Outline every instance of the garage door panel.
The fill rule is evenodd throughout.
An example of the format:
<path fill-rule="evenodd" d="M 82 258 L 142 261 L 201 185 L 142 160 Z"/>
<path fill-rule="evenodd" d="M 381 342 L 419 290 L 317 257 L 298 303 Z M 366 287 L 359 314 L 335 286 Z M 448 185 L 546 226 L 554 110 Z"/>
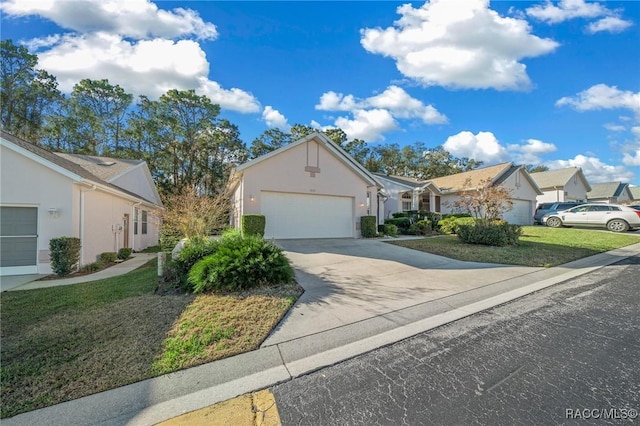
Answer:
<path fill-rule="evenodd" d="M 37 242 L 36 238 L 26 237 L 15 237 L 11 238 L 2 238 L 0 241 L 0 251 L 3 255 L 0 259 L 0 267 L 17 266 L 26 266 L 35 265 L 37 262 Z"/>
<path fill-rule="evenodd" d="M 0 275 L 28 273 L 37 273 L 37 207 L 24 207 L 2 206 L 0 210 Z"/>
<path fill-rule="evenodd" d="M 269 192 L 262 192 L 261 199 L 261 209 L 266 218 L 265 238 L 320 238 L 353 237 L 353 198 L 347 197 Z"/>
<path fill-rule="evenodd" d="M 533 213 L 532 202 L 529 200 L 513 200 L 513 206 L 512 210 L 504 213 L 503 218 L 508 222 L 512 224 L 523 225 L 529 225 L 533 224 Z"/>

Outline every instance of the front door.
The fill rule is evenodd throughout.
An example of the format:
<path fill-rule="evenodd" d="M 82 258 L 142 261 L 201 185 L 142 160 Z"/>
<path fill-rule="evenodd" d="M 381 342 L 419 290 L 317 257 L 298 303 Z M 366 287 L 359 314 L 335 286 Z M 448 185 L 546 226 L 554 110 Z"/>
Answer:
<path fill-rule="evenodd" d="M 123 239 L 124 239 L 122 247 L 127 248 L 129 248 L 129 223 L 130 215 L 128 214 L 124 214 L 124 219 L 123 217 L 124 222 L 123 231 Z"/>

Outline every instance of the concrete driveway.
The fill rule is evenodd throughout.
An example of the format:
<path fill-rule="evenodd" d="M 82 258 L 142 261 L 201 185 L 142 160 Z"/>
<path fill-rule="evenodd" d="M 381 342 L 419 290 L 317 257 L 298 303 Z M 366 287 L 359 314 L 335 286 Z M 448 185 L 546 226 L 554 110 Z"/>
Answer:
<path fill-rule="evenodd" d="M 261 346 L 268 346 L 336 328 L 423 303 L 535 272 L 544 268 L 521 267 L 458 261 L 386 243 L 379 240 L 351 239 L 318 239 L 314 240 L 281 240 L 276 243 L 283 248 L 295 269 L 296 278 L 305 291 L 292 310 Z"/>

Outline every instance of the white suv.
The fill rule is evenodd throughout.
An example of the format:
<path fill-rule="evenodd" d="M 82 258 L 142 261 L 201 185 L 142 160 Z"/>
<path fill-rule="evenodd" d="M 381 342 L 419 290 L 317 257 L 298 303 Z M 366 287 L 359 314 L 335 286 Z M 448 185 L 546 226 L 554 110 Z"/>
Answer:
<path fill-rule="evenodd" d="M 640 228 L 640 211 L 634 209 L 630 207 L 612 204 L 584 204 L 567 210 L 547 214 L 542 218 L 542 222 L 551 227 L 557 228 L 563 226 L 571 226 L 602 227 L 614 232 L 624 232 L 633 228 Z"/>

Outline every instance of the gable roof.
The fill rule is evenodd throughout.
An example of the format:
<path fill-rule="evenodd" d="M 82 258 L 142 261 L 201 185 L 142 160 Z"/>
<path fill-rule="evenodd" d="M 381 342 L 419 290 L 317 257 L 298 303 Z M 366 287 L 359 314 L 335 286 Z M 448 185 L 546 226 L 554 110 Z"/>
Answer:
<path fill-rule="evenodd" d="M 635 200 L 640 200 L 640 186 L 628 186 L 629 190 L 632 195 L 632 199 Z"/>
<path fill-rule="evenodd" d="M 628 189 L 628 184 L 620 182 L 605 182 L 603 183 L 597 183 L 592 185 L 592 190 L 587 193 L 587 199 L 595 199 L 606 198 L 619 197 L 623 192 L 627 191 L 629 198 L 634 197 Z"/>
<path fill-rule="evenodd" d="M 371 172 L 366 169 L 349 154 L 322 133 L 315 132 L 292 143 L 277 149 L 240 165 L 236 167 L 235 172 L 241 172 L 251 167 L 288 150 L 308 142 L 314 140 L 322 145 L 340 161 L 372 186 L 381 187 Z"/>
<path fill-rule="evenodd" d="M 0 129 L 0 137 L 9 142 L 18 148 L 18 152 L 26 153 L 32 159 L 37 162 L 58 172 L 63 174 L 76 182 L 82 182 L 86 181 L 92 184 L 96 184 L 101 186 L 118 192 L 129 197 L 133 197 L 159 207 L 158 203 L 148 199 L 130 191 L 110 183 L 104 179 L 94 174 L 89 170 L 85 169 L 82 165 L 75 162 L 63 155 L 48 151 L 32 143 L 10 134 Z M 114 161 L 123 161 L 103 157 L 105 161 L 109 160 Z"/>
<path fill-rule="evenodd" d="M 402 185 L 406 187 L 411 189 L 415 189 L 423 187 L 425 183 L 425 181 L 420 180 L 413 178 L 399 176 L 393 175 L 387 175 L 383 173 L 374 172 L 372 173 L 376 178 L 381 178 L 397 184 Z"/>
<path fill-rule="evenodd" d="M 109 182 L 129 170 L 143 163 L 143 160 L 139 160 L 119 159 L 106 157 L 85 155 L 64 153 L 55 153 L 55 154 L 72 162 L 80 166 L 91 173 L 92 175 Z"/>
<path fill-rule="evenodd" d="M 490 181 L 494 183 L 508 172 L 511 174 L 519 168 L 510 162 L 490 166 L 476 169 L 452 175 L 436 178 L 429 181 L 437 186 L 444 193 L 453 193 L 480 187 L 482 181 Z"/>
<path fill-rule="evenodd" d="M 585 177 L 580 167 L 570 167 L 561 169 L 551 170 L 542 172 L 530 173 L 531 176 L 541 189 L 554 189 L 561 188 L 568 184 L 573 177 L 576 176 L 583 181 L 583 183 L 587 191 L 591 191 L 591 187 Z"/>

